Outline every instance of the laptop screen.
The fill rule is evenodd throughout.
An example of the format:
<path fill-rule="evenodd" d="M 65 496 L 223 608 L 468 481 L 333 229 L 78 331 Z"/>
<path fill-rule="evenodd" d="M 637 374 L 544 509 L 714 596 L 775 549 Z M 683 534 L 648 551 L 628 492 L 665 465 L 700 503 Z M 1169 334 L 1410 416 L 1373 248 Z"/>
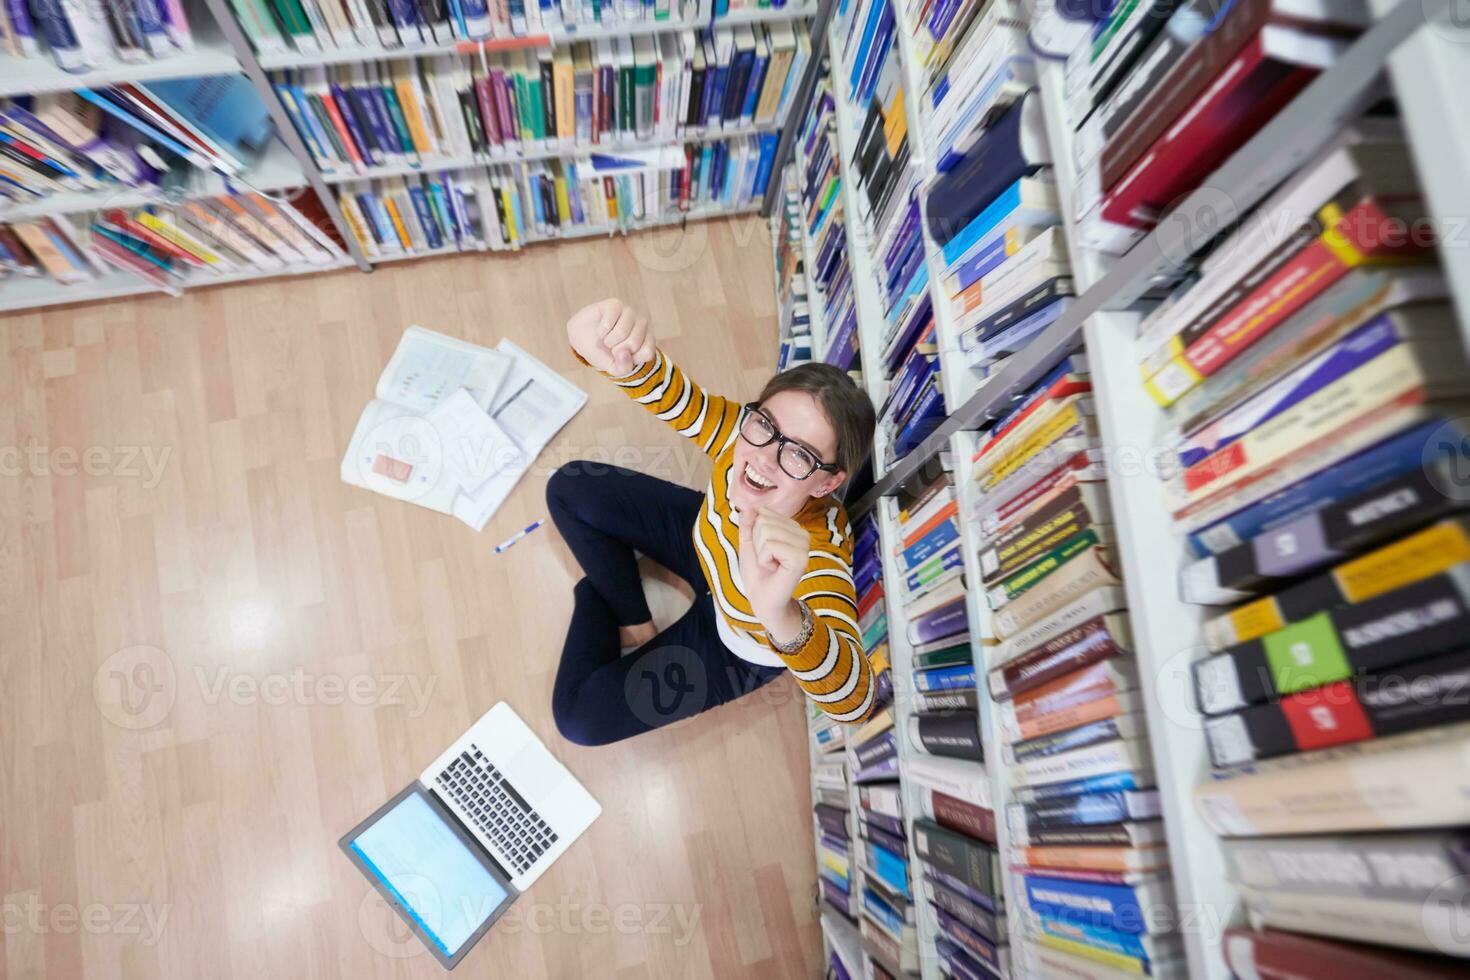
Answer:
<path fill-rule="evenodd" d="M 346 844 L 370 874 L 376 877 L 445 957 L 452 957 L 510 898 L 507 889 L 487 870 L 483 858 L 472 851 L 439 812 L 419 792 L 410 792 L 381 814 Z"/>

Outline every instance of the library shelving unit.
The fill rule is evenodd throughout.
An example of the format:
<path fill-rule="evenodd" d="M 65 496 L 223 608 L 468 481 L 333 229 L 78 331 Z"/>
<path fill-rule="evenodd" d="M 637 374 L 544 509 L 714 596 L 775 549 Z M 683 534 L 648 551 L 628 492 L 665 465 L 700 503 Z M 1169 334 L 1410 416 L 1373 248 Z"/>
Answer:
<path fill-rule="evenodd" d="M 1167 276 L 1219 230 L 1217 202 L 1228 199 L 1243 215 L 1384 92 L 1378 81 L 1386 76 L 1394 88 L 1429 210 L 1446 237 L 1439 252 L 1463 335 L 1470 340 L 1470 250 L 1463 241 L 1464 216 L 1470 213 L 1470 121 L 1448 109 L 1457 94 L 1470 91 L 1470 32 L 1443 0 L 1381 0 L 1370 28 L 1172 211 L 1168 220 L 1116 257 L 1084 248 L 1072 218 L 1071 131 L 1062 119 L 1062 63 L 1037 58 L 1038 79 L 1077 294 L 1067 310 L 1023 349 L 981 377 L 962 362 L 945 303 L 934 303 L 941 369 L 949 417 L 908 455 L 885 467 L 882 444 L 874 447 L 876 484 L 848 509 L 853 520 L 877 512 L 887 581 L 893 582 L 896 495 L 951 469 L 964 516 L 970 508 L 970 460 L 987 425 L 1063 356 L 1085 346 L 1104 453 L 1109 461 L 1108 486 L 1150 747 L 1160 795 L 1180 929 L 1191 978 L 1228 978 L 1221 945 L 1223 928 L 1244 923 L 1246 914 L 1226 876 L 1221 849 L 1194 806 L 1193 787 L 1210 778 L 1210 758 L 1190 687 L 1190 664 L 1200 649 L 1203 608 L 1180 600 L 1176 586 L 1185 548 L 1169 526 L 1161 481 L 1148 464 L 1148 450 L 1156 444 L 1161 412 L 1143 390 L 1134 348 L 1141 301 L 1152 284 Z M 969 606 L 982 738 L 1003 864 L 1008 847 L 1005 811 L 1009 787 L 981 644 L 989 614 L 982 592 L 971 584 Z M 901 766 L 910 759 L 904 719 L 912 702 L 912 660 L 896 589 L 889 592 L 889 652 L 895 675 Z M 933 177 L 932 162 L 924 157 L 919 66 L 900 11 L 896 46 L 905 74 L 912 148 L 925 177 Z M 872 288 L 858 293 L 861 352 L 868 391 L 881 403 L 884 379 L 878 359 L 882 306 Z M 873 286 L 872 238 L 847 208 L 850 257 L 859 280 Z M 845 193 L 851 193 L 855 111 L 840 90 L 836 99 Z M 926 903 L 916 901 L 922 977 L 941 976 Z M 975 529 L 962 520 L 967 582 L 979 583 Z M 925 230 L 924 242 L 932 290 L 944 266 Z M 901 775 L 909 820 L 917 811 L 919 789 Z M 852 935 L 823 920 L 829 950 Z M 1032 975 L 1013 959 L 1013 976 Z M 1018 925 L 1011 917 L 1013 954 Z"/>
<path fill-rule="evenodd" d="M 452 246 L 367 257 L 350 231 L 333 189 L 341 184 L 377 178 L 480 169 L 496 165 L 573 158 L 590 147 L 553 147 L 512 154 L 437 159 L 351 171 L 321 169 L 302 139 L 265 71 L 344 65 L 446 54 L 535 48 L 711 27 L 808 21 L 822 10 L 818 2 L 794 2 L 782 7 L 746 7 L 714 17 L 713 0 L 702 0 L 688 18 L 630 22 L 510 38 L 411 47 L 355 46 L 330 47 L 315 53 L 292 51 L 262 55 L 255 51 L 227 0 L 206 0 L 190 9 L 195 49 L 166 58 L 135 63 L 113 61 L 80 75 L 62 71 L 46 56 L 19 58 L 0 54 L 0 97 L 39 94 L 95 86 L 217 74 L 243 74 L 252 82 L 272 117 L 277 132 L 259 162 L 234 179 L 201 171 L 186 187 L 169 191 L 167 201 L 213 195 L 241 188 L 269 194 L 304 188 L 316 192 L 348 257 L 331 263 L 263 272 L 187 277 L 181 288 L 282 275 L 295 275 L 354 266 L 366 272 L 378 264 L 463 252 Z M 12 278 L 0 286 L 0 312 L 150 293 L 158 287 L 119 271 L 66 287 L 50 281 Z M 0 221 L 26 221 L 57 214 L 78 214 L 102 207 L 135 207 L 166 198 L 125 188 L 89 194 L 56 194 L 27 205 L 0 209 Z M 730 207 L 701 205 L 680 213 L 633 223 L 578 227 L 557 235 L 525 234 L 524 245 L 680 225 L 685 222 L 753 213 L 762 209 L 758 201 Z M 804 84 L 787 106 L 786 115 L 769 124 L 684 133 L 666 139 L 626 140 L 597 144 L 596 149 L 622 152 L 780 132 L 810 87 Z M 782 160 L 779 151 L 772 174 L 780 173 Z M 807 77 L 815 71 L 815 58 L 806 67 Z"/>

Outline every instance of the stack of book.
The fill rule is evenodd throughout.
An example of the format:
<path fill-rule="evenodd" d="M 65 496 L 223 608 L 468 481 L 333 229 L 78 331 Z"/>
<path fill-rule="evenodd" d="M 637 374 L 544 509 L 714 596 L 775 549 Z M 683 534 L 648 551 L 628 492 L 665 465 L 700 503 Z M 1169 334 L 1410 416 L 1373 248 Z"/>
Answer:
<path fill-rule="evenodd" d="M 240 22 L 255 49 L 266 56 L 293 50 L 308 54 L 326 51 L 381 48 L 406 49 L 449 46 L 458 42 L 552 35 L 560 39 L 585 31 L 653 23 L 685 24 L 700 11 L 696 0 L 623 0 L 617 3 L 602 3 L 597 0 L 569 0 L 560 4 L 527 3 L 522 0 L 415 0 L 409 3 L 386 0 L 230 0 Z M 721 0 L 714 5 L 716 18 L 748 4 L 729 4 Z"/>
<path fill-rule="evenodd" d="M 252 193 L 194 199 L 177 205 L 103 209 L 92 216 L 85 247 L 71 234 L 47 239 L 71 267 L 86 265 L 89 252 L 93 269 L 109 266 L 134 275 L 167 292 L 176 293 L 186 284 L 207 285 L 212 278 L 251 269 L 265 276 L 277 272 L 329 265 L 345 259 L 341 244 L 333 239 L 332 225 L 316 196 L 306 192 L 288 201 Z M 48 257 L 43 244 L 16 227 L 17 234 L 28 248 L 42 247 L 35 254 L 46 272 L 63 284 L 85 280 L 56 274 L 57 255 Z M 42 224 L 49 231 L 69 228 L 64 218 L 51 218 Z"/>
<path fill-rule="evenodd" d="M 918 952 L 902 792 L 897 780 L 864 783 L 858 779 L 860 818 L 858 827 L 862 888 L 859 923 L 865 949 L 876 976 L 897 976 L 918 970 Z M 888 726 L 893 725 L 890 707 L 879 715 L 872 724 L 881 724 L 886 715 Z"/>
<path fill-rule="evenodd" d="M 880 547 L 880 534 L 876 517 L 870 514 L 859 520 L 854 527 L 853 563 L 855 590 L 858 597 L 859 626 L 862 634 L 863 647 L 871 661 L 878 659 L 887 664 L 888 626 Z"/>
<path fill-rule="evenodd" d="M 818 882 L 822 901 L 848 919 L 855 920 L 856 913 L 852 903 L 852 879 L 849 784 L 846 759 L 839 755 L 813 763 L 813 788 L 816 799 L 814 806 L 817 840 Z M 809 716 L 816 721 L 816 711 Z"/>
<path fill-rule="evenodd" d="M 119 62 L 133 63 L 166 58 L 195 48 L 188 14 L 179 0 L 135 0 L 127 4 L 89 0 L 69 4 L 56 0 L 33 0 L 0 4 L 0 53 L 15 57 L 50 57 L 63 71 L 80 73 Z"/>
<path fill-rule="evenodd" d="M 948 976 L 966 979 L 1013 976 L 1004 891 L 1004 868 L 996 849 L 996 826 L 990 777 L 984 767 L 956 759 L 925 757 L 910 761 L 905 774 L 919 790 L 920 810 L 913 824 L 921 898 L 929 904 L 937 926 L 936 951 Z"/>
<path fill-rule="evenodd" d="M 810 48 L 790 23 L 573 43 L 559 48 L 472 55 L 448 55 L 273 73 L 272 83 L 318 164 L 327 173 L 357 173 L 374 166 L 431 166 L 441 161 L 499 157 L 676 140 L 681 137 L 742 128 L 774 126 L 795 94 Z"/>
<path fill-rule="evenodd" d="M 1306 10 L 1275 0 L 1230 3 L 1219 0 L 1141 0 L 1113 5 L 1110 16 L 1098 24 L 1091 43 L 1080 46 L 1069 58 L 1065 83 L 1066 121 L 1075 132 L 1074 213 L 1082 245 L 1120 253 L 1154 226 L 1343 51 L 1354 34 L 1371 22 L 1369 5 L 1358 0 L 1327 0 Z"/>
<path fill-rule="evenodd" d="M 822 350 L 817 353 L 823 361 L 851 372 L 859 369 L 859 341 L 840 174 L 839 152 L 834 129 L 834 106 L 829 77 L 825 72 L 819 80 L 810 109 L 798 135 L 801 145 L 802 179 L 802 198 L 806 208 L 806 233 L 812 246 L 815 282 L 819 293 L 825 330 Z"/>
<path fill-rule="evenodd" d="M 244 174 L 264 150 L 273 133 L 269 114 L 254 88 L 243 76 L 224 75 L 109 86 L 0 102 L 0 218 L 8 205 L 24 206 L 58 193 L 105 192 L 124 187 L 177 194 L 187 193 L 202 173 Z"/>
<path fill-rule="evenodd" d="M 67 286 L 96 279 L 102 272 L 99 262 L 92 257 L 80 237 L 77 229 L 66 216 L 52 216 L 36 221 L 0 225 L 0 284 L 12 277 L 47 278 L 59 285 Z"/>
<path fill-rule="evenodd" d="M 1067 356 L 996 421 L 971 461 L 976 493 L 969 518 L 977 533 L 980 582 L 991 610 L 987 686 L 996 708 L 1012 801 L 1005 812 L 1019 888 L 1010 901 L 1011 916 L 1026 940 L 1023 956 L 1029 970 L 1085 972 L 1108 968 L 1165 977 L 1185 975 L 1184 949 L 1176 929 L 1170 868 L 1122 586 L 1113 546 L 1115 539 L 1086 356 Z"/>
<path fill-rule="evenodd" d="M 777 372 L 812 360 L 811 305 L 802 239 L 803 216 L 799 193 L 794 184 L 795 166 L 789 166 L 782 172 L 782 197 L 776 213 L 775 237 L 779 335 L 781 340 L 777 361 Z"/>
<path fill-rule="evenodd" d="M 694 144 L 662 151 L 654 166 L 627 172 L 604 172 L 596 159 L 578 162 L 552 160 L 342 184 L 338 195 L 348 227 L 369 257 L 424 253 L 445 249 L 516 248 L 529 241 L 578 234 L 630 230 L 674 218 L 696 207 L 731 209 L 749 205 L 763 195 L 777 141 L 775 133 L 714 143 Z"/>
<path fill-rule="evenodd" d="M 1463 873 L 1464 828 L 1470 821 L 1463 785 L 1470 714 L 1464 694 L 1470 674 L 1470 521 L 1463 477 L 1470 443 L 1470 375 L 1456 318 L 1434 260 L 1434 239 L 1401 134 L 1379 119 L 1348 126 L 1203 259 L 1197 274 L 1143 322 L 1139 351 L 1149 392 L 1166 409 L 1166 501 L 1194 557 L 1180 572 L 1184 600 L 1214 607 L 1201 628 L 1207 655 L 1193 663 L 1194 691 L 1215 773 L 1194 795 L 1205 821 L 1222 836 L 1227 873 L 1258 924 L 1335 939 L 1470 957 L 1465 905 L 1444 899 Z M 1371 973 L 1375 954 L 1347 945 L 1322 954 Z M 1291 942 L 1267 931 L 1242 939 L 1268 948 Z"/>
<path fill-rule="evenodd" d="M 980 58 L 991 75 L 984 88 L 995 93 L 978 116 L 970 120 L 957 140 L 946 137 L 939 152 L 941 171 L 931 185 L 924 204 L 928 229 L 940 252 L 945 271 L 939 301 L 948 304 L 965 365 L 983 379 L 997 363 L 1020 350 L 1060 315 L 1074 292 L 1065 236 L 1063 232 L 1039 92 L 1016 80 L 1016 72 L 1031 74 L 1023 32 L 1005 12 L 1007 0 L 995 0 L 974 18 L 971 31 L 984 30 L 986 48 L 997 49 Z M 953 88 L 946 91 L 946 102 L 963 97 Z M 951 80 L 942 75 L 935 85 L 941 88 Z"/>

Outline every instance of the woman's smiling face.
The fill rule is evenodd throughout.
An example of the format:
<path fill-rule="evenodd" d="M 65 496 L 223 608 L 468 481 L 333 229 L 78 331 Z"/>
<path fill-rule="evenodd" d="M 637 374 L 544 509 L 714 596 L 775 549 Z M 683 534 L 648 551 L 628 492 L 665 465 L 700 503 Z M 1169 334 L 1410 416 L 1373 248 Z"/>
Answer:
<path fill-rule="evenodd" d="M 791 476 L 778 462 L 779 439 L 772 438 L 765 446 L 755 446 L 743 435 L 735 442 L 729 492 L 731 504 L 738 511 L 766 508 L 786 517 L 794 517 L 810 498 L 825 496 L 841 485 L 846 474 L 815 470 L 804 480 Z M 761 409 L 788 442 L 787 457 L 799 456 L 798 446 L 819 463 L 833 463 L 837 452 L 837 433 L 815 397 L 803 391 L 787 390 L 775 393 L 761 405 Z M 752 422 L 748 418 L 741 432 L 748 432 Z"/>

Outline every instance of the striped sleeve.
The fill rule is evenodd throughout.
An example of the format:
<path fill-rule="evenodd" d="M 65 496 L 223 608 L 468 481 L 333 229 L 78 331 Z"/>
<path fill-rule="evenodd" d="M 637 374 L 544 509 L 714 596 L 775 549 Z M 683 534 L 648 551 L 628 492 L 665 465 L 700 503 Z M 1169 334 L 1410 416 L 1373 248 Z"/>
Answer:
<path fill-rule="evenodd" d="M 876 698 L 877 679 L 863 647 L 858 621 L 856 597 L 850 562 L 850 539 L 836 527 L 839 520 L 845 525 L 845 518 L 835 506 L 828 522 L 832 537 L 819 546 L 816 534 L 807 568 L 793 595 L 812 611 L 813 634 L 804 646 L 790 655 L 776 650 L 809 698 L 836 721 L 854 724 L 867 720 L 873 712 Z"/>
<path fill-rule="evenodd" d="M 705 454 L 716 458 L 734 437 L 741 410 L 739 403 L 721 396 L 708 394 L 667 357 L 662 350 L 658 350 L 654 358 L 628 375 L 610 379 L 628 395 L 682 435 L 697 443 Z"/>

